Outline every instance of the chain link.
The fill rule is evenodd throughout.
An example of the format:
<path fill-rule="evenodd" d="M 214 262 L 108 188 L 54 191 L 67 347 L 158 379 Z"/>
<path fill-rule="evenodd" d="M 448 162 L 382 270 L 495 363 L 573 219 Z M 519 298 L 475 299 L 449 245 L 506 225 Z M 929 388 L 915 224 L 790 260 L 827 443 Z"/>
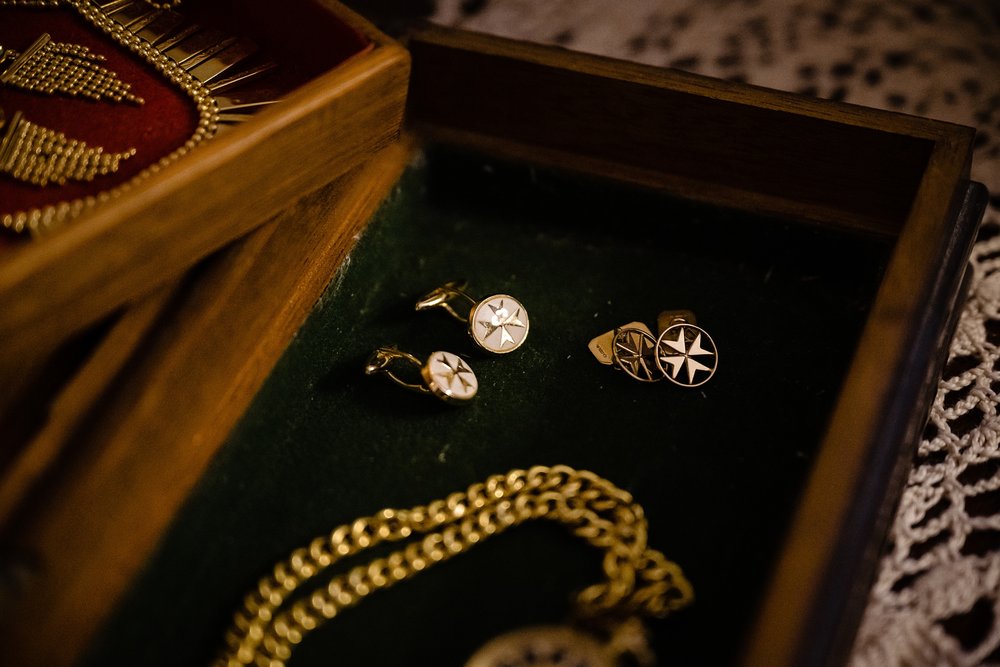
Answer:
<path fill-rule="evenodd" d="M 635 503 L 630 494 L 589 471 L 578 471 L 562 465 L 550 467 L 538 466 L 491 477 L 449 497 L 406 510 L 387 509 L 339 527 L 294 552 L 258 583 L 257 588 L 246 596 L 225 637 L 225 648 L 213 665 L 217 667 L 248 665 L 279 667 L 289 659 L 295 646 L 310 632 L 374 592 L 404 580 L 433 565 L 464 552 L 488 537 L 532 519 L 550 519 L 568 526 L 573 533 L 604 552 L 603 567 L 606 579 L 578 593 L 576 610 L 584 617 L 643 615 L 661 617 L 692 602 L 694 592 L 678 566 L 647 546 L 647 523 L 641 506 Z M 342 559 L 385 542 L 395 542 L 415 538 L 393 553 L 333 576 L 327 585 L 281 610 L 282 606 L 301 585 Z"/>

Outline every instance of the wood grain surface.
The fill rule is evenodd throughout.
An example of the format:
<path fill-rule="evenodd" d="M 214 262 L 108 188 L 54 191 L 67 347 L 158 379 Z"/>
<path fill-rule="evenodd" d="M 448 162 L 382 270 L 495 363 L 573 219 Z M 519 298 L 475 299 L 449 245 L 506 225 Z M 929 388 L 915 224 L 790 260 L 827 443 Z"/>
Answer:
<path fill-rule="evenodd" d="M 745 653 L 746 665 L 785 665 L 834 659 L 857 620 L 856 587 L 869 576 L 886 508 L 895 502 L 897 462 L 910 450 L 928 404 L 928 380 L 940 367 L 939 341 L 947 332 L 975 225 L 975 201 L 965 200 L 973 133 L 954 125 L 772 92 L 644 66 L 465 33 L 433 30 L 410 41 L 414 63 L 408 118 L 429 137 L 505 156 L 655 187 L 698 200 L 894 238 L 894 251 L 802 501 Z M 62 666 L 73 661 L 122 593 L 347 251 L 357 231 L 404 167 L 408 146 L 395 146 L 357 173 L 311 195 L 217 257 L 183 287 L 142 344 L 143 352 L 73 444 L 88 455 L 71 457 L 11 525 L 8 536 L 39 563 L 38 581 L 18 609 L 16 623 L 0 631 L 0 645 L 12 658 Z M 73 327 L 46 323 L 37 295 L 46 288 L 80 322 L 137 295 L 114 278 L 124 270 L 148 287 L 152 270 L 126 258 L 125 248 L 167 253 L 179 276 L 188 258 L 217 248 L 215 233 L 188 224 L 175 255 L 131 228 L 121 243 L 99 233 L 116 225 L 110 218 L 87 230 L 51 239 L 53 256 L 73 263 L 74 250 L 107 238 L 109 266 L 79 267 L 100 306 L 72 305 L 74 291 L 40 280 L 46 265 L 22 259 L 15 274 L 0 273 L 0 338 L 25 329 L 54 340 Z M 377 93 L 397 94 L 357 68 L 341 90 L 368 90 L 362 101 L 324 99 L 323 122 L 354 127 L 346 113 L 366 114 Z M 276 157 L 285 139 L 261 133 L 213 146 L 209 166 L 248 155 Z M 179 225 L 181 205 L 204 207 L 205 215 L 229 215 L 217 201 L 164 201 L 152 209 L 139 200 L 130 204 L 129 216 L 159 214 Z M 407 63 L 401 51 L 369 62 L 404 77 Z M 286 124 L 298 142 L 317 129 L 306 117 Z M 270 210 L 264 195 L 239 201 L 240 212 Z M 166 188 L 191 176 L 178 171 L 157 185 Z M 953 227 L 964 202 L 973 221 Z M 17 287 L 37 296 L 22 304 L 12 297 Z M 246 178 L 263 191 L 274 185 Z M 289 177 L 300 188 L 309 178 Z"/>
<path fill-rule="evenodd" d="M 348 253 L 357 235 L 402 172 L 411 149 L 395 143 L 363 167 L 299 201 L 264 226 L 212 258 L 186 281 L 143 343 L 141 355 L 132 360 L 128 374 L 109 391 L 72 443 L 74 457 L 66 454 L 9 527 L 6 538 L 38 566 L 33 584 L 16 603 L 14 621 L 0 630 L 0 655 L 4 664 L 70 665 L 76 660 L 143 563 L 179 507 Z"/>
<path fill-rule="evenodd" d="M 434 137 L 453 143 L 480 147 L 491 152 L 658 187 L 689 198 L 803 220 L 890 235 L 897 233 L 909 212 L 936 140 L 942 132 L 963 135 L 969 130 L 939 122 L 736 84 L 691 74 L 465 32 L 433 29 L 410 41 L 414 62 L 408 118 Z"/>
<path fill-rule="evenodd" d="M 365 27 L 375 46 L 292 92 L 287 98 L 256 116 L 253 121 L 211 141 L 189 158 L 178 162 L 50 238 L 14 249 L 0 266 L 0 377 L 19 367 L 19 359 L 35 349 L 51 349 L 62 340 L 158 285 L 177 280 L 187 269 L 217 249 L 251 231 L 299 197 L 345 172 L 397 137 L 403 112 L 409 69 L 409 53 L 370 26 Z M 368 25 L 332 1 L 325 5 L 359 25 Z"/>
<path fill-rule="evenodd" d="M 32 488 L 57 461 L 78 430 L 83 427 L 90 413 L 99 407 L 100 400 L 125 367 L 168 304 L 176 285 L 164 285 L 126 310 L 88 358 L 85 364 L 51 400 L 45 423 L 0 471 L 0 527 L 2 527 L 22 503 Z"/>

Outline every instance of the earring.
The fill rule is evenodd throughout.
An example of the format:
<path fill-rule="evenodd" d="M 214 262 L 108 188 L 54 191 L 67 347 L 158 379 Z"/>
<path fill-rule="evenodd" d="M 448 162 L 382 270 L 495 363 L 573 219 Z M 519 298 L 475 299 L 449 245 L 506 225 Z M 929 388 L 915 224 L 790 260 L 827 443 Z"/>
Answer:
<path fill-rule="evenodd" d="M 496 294 L 478 301 L 465 292 L 466 285 L 465 281 L 450 281 L 432 291 L 416 303 L 416 310 L 420 311 L 436 307 L 442 308 L 455 319 L 468 326 L 468 332 L 477 346 L 489 353 L 504 354 L 514 351 L 524 343 L 528 334 L 529 320 L 525 307 L 516 299 L 506 294 Z M 464 300 L 472 307 L 468 316 L 460 314 L 450 303 L 458 299 Z"/>
<path fill-rule="evenodd" d="M 689 310 L 663 311 L 657 318 L 658 336 L 654 336 L 648 326 L 641 322 L 632 322 L 596 337 L 587 346 L 599 362 L 622 370 L 632 378 L 644 382 L 655 382 L 665 378 L 682 387 L 696 387 L 706 383 L 715 373 L 718 362 L 718 353 L 714 341 L 706 331 L 695 325 L 695 315 Z"/>
<path fill-rule="evenodd" d="M 87 47 L 75 44 L 54 42 L 46 32 L 22 53 L 0 47 L 0 83 L 14 86 L 30 91 L 48 94 L 57 93 L 70 96 L 82 96 L 96 101 L 107 100 L 118 102 L 127 101 L 140 106 L 144 100 L 130 92 L 131 85 L 120 80 L 116 73 L 98 64 L 105 60 L 104 56 L 95 54 Z"/>
<path fill-rule="evenodd" d="M 407 389 L 421 393 L 432 395 L 446 402 L 456 404 L 466 403 L 475 397 L 478 389 L 478 381 L 472 369 L 457 355 L 444 351 L 434 351 L 424 363 L 413 355 L 402 351 L 393 346 L 377 348 L 368 359 L 365 368 L 366 375 L 381 373 L 398 385 Z M 421 383 L 407 381 L 397 374 L 391 367 L 396 362 L 404 362 L 419 369 Z"/>
<path fill-rule="evenodd" d="M 70 180 L 89 181 L 98 176 L 116 172 L 121 161 L 129 158 L 135 154 L 135 148 L 121 153 L 104 152 L 103 147 L 91 147 L 85 142 L 68 138 L 64 134 L 25 120 L 20 112 L 16 112 L 8 122 L 0 108 L 0 131 L 5 130 L 0 141 L 0 172 L 6 173 L 19 180 L 43 187 L 51 182 L 61 185 Z"/>

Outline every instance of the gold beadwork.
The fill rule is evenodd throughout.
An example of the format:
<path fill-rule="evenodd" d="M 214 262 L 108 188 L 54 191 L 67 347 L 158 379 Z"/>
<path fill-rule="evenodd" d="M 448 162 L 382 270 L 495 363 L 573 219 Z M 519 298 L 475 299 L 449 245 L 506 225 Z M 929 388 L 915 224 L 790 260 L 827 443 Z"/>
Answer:
<path fill-rule="evenodd" d="M 127 182 L 96 195 L 59 203 L 28 211 L 19 211 L 0 217 L 1 225 L 16 232 L 30 231 L 35 236 L 78 216 L 100 202 L 119 196 L 129 188 L 181 158 L 217 132 L 219 113 L 217 104 L 208 87 L 185 70 L 177 63 L 157 50 L 152 44 L 125 29 L 90 0 L 0 0 L 0 7 L 11 6 L 53 7 L 66 5 L 72 8 L 86 21 L 120 45 L 134 53 L 151 65 L 172 84 L 181 89 L 194 103 L 198 116 L 197 126 L 191 137 L 182 145 L 145 169 Z"/>
<path fill-rule="evenodd" d="M 620 620 L 639 615 L 662 617 L 691 603 L 694 592 L 678 566 L 647 546 L 647 524 L 642 507 L 634 502 L 630 494 L 591 472 L 560 466 L 540 466 L 493 476 L 445 499 L 406 510 L 387 509 L 341 526 L 292 553 L 248 594 L 225 637 L 225 647 L 213 665 L 219 667 L 250 665 L 277 667 L 288 661 L 294 648 L 308 633 L 373 592 L 409 578 L 426 568 L 467 550 L 485 538 L 532 519 L 555 520 L 569 527 L 573 533 L 604 552 L 603 567 L 606 580 L 582 590 L 576 598 L 577 613 L 592 618 L 609 616 Z M 302 584 L 344 558 L 384 542 L 400 541 L 413 538 L 404 548 L 333 577 L 327 586 L 297 600 L 282 612 L 281 608 Z"/>
<path fill-rule="evenodd" d="M 44 186 L 50 183 L 65 184 L 68 180 L 91 181 L 97 176 L 116 172 L 121 161 L 135 155 L 135 149 L 120 153 L 105 153 L 103 147 L 91 147 L 85 142 L 69 138 L 64 134 L 25 120 L 20 112 L 16 112 L 8 123 L 0 108 L 0 130 L 6 129 L 0 141 L 0 171 L 20 180 L 40 186 Z"/>
<path fill-rule="evenodd" d="M 134 4 L 127 1 L 101 0 L 0 0 L 0 7 L 70 7 L 98 30 L 154 67 L 164 78 L 191 98 L 198 115 L 197 128 L 184 144 L 121 185 L 93 196 L 62 202 L 39 208 L 0 215 L 0 225 L 16 232 L 28 231 L 37 236 L 78 216 L 98 203 L 118 197 L 129 188 L 163 168 L 172 164 L 218 132 L 220 123 L 229 124 L 242 122 L 251 116 L 248 111 L 277 101 L 266 97 L 260 97 L 250 102 L 223 98 L 223 102 L 235 113 L 220 114 L 220 103 L 214 94 L 270 72 L 276 65 L 271 61 L 260 62 L 254 67 L 232 74 L 235 65 L 246 61 L 257 49 L 246 40 L 238 40 L 228 49 L 209 58 L 207 49 L 194 62 L 181 64 L 162 52 L 167 49 L 159 39 L 169 34 L 178 40 L 202 29 L 193 23 L 182 28 L 181 16 L 168 8 L 180 6 L 180 0 L 168 0 L 164 2 L 147 2 L 151 9 L 136 19 L 135 11 L 124 11 L 122 6 Z M 149 29 L 148 17 L 156 18 L 155 29 Z"/>
<path fill-rule="evenodd" d="M 146 0 L 146 3 L 152 7 L 160 10 L 177 8 L 182 4 L 182 0 L 171 0 L 164 2 L 159 2 L 151 0 Z"/>
<path fill-rule="evenodd" d="M 99 64 L 105 60 L 104 56 L 93 53 L 88 47 L 75 44 L 54 42 L 49 34 L 44 33 L 23 53 L 0 47 L 0 83 L 39 93 L 86 97 L 95 101 L 110 100 L 117 102 L 126 101 L 141 105 L 144 100 L 130 92 L 131 85 L 118 79 L 117 74 Z"/>
<path fill-rule="evenodd" d="M 62 0 L 4 0 L 0 3 L 0 7 L 6 6 L 19 7 L 46 8 L 58 7 L 62 4 Z"/>

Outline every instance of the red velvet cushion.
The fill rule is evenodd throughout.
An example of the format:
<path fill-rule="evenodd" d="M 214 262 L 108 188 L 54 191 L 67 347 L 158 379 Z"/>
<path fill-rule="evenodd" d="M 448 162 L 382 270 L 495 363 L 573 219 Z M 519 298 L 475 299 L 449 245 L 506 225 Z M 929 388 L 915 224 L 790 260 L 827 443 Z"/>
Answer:
<path fill-rule="evenodd" d="M 0 8 L 0 44 L 21 52 L 43 33 L 48 32 L 55 41 L 78 43 L 107 58 L 103 65 L 116 72 L 121 80 L 132 84 L 132 91 L 146 100 L 143 106 L 94 101 L 28 92 L 8 86 L 0 86 L 0 104 L 8 118 L 19 109 L 26 119 L 112 152 L 136 148 L 136 155 L 122 162 L 118 173 L 98 177 L 91 183 L 70 182 L 62 186 L 37 187 L 0 174 L 0 214 L 22 211 L 98 193 L 125 182 L 184 143 L 193 133 L 198 116 L 189 98 L 152 68 L 89 25 L 73 9 Z M 185 2 L 182 12 L 204 24 L 254 39 L 279 66 L 270 84 L 287 91 L 371 46 L 365 37 L 310 0 L 291 3 L 253 3 Z"/>

